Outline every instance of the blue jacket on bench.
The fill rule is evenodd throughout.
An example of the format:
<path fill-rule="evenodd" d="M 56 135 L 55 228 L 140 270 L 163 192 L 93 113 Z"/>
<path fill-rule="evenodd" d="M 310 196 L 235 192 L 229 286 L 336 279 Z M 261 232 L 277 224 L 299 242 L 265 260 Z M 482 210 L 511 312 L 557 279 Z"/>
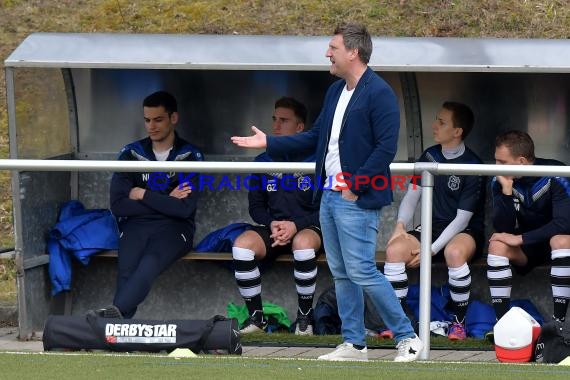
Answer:
<path fill-rule="evenodd" d="M 115 218 L 109 209 L 86 210 L 79 201 L 70 201 L 63 204 L 58 222 L 49 233 L 47 246 L 50 257 L 49 268 L 50 277 L 52 284 L 52 295 L 71 289 L 71 256 L 75 257 L 84 265 L 88 265 L 90 256 L 103 250 L 118 250 L 119 234 Z"/>

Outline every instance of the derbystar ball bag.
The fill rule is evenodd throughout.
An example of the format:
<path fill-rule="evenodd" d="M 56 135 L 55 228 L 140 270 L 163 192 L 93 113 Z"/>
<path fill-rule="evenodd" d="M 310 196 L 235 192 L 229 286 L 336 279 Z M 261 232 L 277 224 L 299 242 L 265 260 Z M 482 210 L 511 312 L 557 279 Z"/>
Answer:
<path fill-rule="evenodd" d="M 148 352 L 171 351 L 177 348 L 187 348 L 196 353 L 230 354 L 241 355 L 242 348 L 236 319 L 228 319 L 222 316 L 216 316 L 208 320 L 145 320 L 100 318 L 93 315 L 86 316 L 49 316 L 43 332 L 43 343 L 45 351 L 61 349 L 72 350 L 84 350 L 100 349 L 125 352 L 132 351 L 143 351 Z"/>

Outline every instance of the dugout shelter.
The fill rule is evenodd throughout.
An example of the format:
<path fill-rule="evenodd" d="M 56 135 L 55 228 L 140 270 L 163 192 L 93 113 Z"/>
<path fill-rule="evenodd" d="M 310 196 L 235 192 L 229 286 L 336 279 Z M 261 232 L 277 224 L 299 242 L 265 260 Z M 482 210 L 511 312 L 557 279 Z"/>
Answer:
<path fill-rule="evenodd" d="M 162 88 L 178 98 L 180 118 L 177 132 L 204 151 L 206 160 L 238 163 L 250 161 L 259 152 L 240 149 L 230 142 L 230 135 L 248 135 L 253 124 L 269 133 L 274 101 L 284 95 L 293 96 L 308 105 L 309 123 L 317 117 L 327 87 L 335 80 L 328 72 L 330 64 L 325 55 L 330 36 L 259 36 L 36 33 L 27 37 L 4 62 L 5 67 L 11 159 L 114 160 L 121 146 L 145 136 L 141 108 L 143 97 Z M 396 162 L 412 162 L 432 143 L 431 122 L 445 99 L 467 103 L 476 114 L 476 126 L 466 142 L 488 163 L 493 163 L 494 135 L 512 128 L 528 131 L 535 141 L 538 155 L 570 162 L 570 74 L 570 45 L 567 40 L 424 38 L 375 38 L 370 66 L 393 87 L 399 99 L 402 120 Z M 107 208 L 110 171 L 25 171 L 13 171 L 12 180 L 20 337 L 25 338 L 42 329 L 48 313 L 83 314 L 89 309 L 106 305 L 113 299 L 116 261 L 95 257 L 87 268 L 75 264 L 72 291 L 52 299 L 47 268 L 46 234 L 56 221 L 61 203 L 76 198 L 89 208 Z M 185 261 L 175 265 L 157 281 L 136 317 L 145 318 L 208 318 L 215 314 L 224 314 L 228 302 L 242 303 L 233 276 L 226 263 Z M 204 191 L 197 216 L 196 243 L 209 232 L 233 222 L 249 221 L 246 190 Z M 264 299 L 284 306 L 294 319 L 296 300 L 291 264 L 280 263 L 267 271 L 262 280 Z M 403 191 L 395 191 L 395 203 L 383 211 L 377 249 L 383 249 L 393 227 Z M 535 296 L 545 314 L 551 304 L 545 274 L 537 275 L 545 285 L 539 290 L 530 279 L 527 287 L 515 286 L 520 296 Z M 474 297 L 485 300 L 488 294 L 484 271 L 474 274 Z M 332 281 L 326 265 L 318 267 L 317 297 Z M 439 277 L 446 279 L 446 270 Z"/>

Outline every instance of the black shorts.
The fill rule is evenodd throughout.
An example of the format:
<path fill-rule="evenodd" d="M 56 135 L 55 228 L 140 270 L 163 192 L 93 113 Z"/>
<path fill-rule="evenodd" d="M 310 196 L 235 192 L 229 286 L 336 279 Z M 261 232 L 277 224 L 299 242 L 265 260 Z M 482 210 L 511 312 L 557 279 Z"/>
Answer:
<path fill-rule="evenodd" d="M 519 266 L 512 264 L 513 267 L 518 274 L 524 275 L 530 272 L 534 268 L 551 262 L 551 249 L 549 241 L 546 241 L 538 243 L 525 245 L 520 246 L 523 253 L 528 259 L 527 264 L 523 266 Z"/>
<path fill-rule="evenodd" d="M 468 227 L 459 233 L 466 233 L 473 238 L 475 242 L 476 246 L 475 252 L 473 258 L 469 261 L 475 261 L 483 255 L 483 249 L 485 245 L 484 233 Z M 438 238 L 446 227 L 446 225 L 442 224 L 432 224 L 432 243 Z M 407 232 L 413 236 L 419 241 L 421 241 L 421 224 L 413 230 Z M 445 258 L 442 250 L 435 254 L 432 258 L 432 262 L 445 262 Z"/>
<path fill-rule="evenodd" d="M 252 226 L 251 230 L 257 233 L 262 239 L 265 245 L 266 251 L 266 257 L 262 260 L 272 260 L 277 257 L 283 254 L 292 254 L 292 243 L 282 246 L 279 245 L 274 247 L 271 246 L 275 240 L 270 237 L 271 233 L 270 228 L 265 226 Z M 305 228 L 314 231 L 318 234 L 321 241 L 321 248 L 315 253 L 318 255 L 323 251 L 322 234 L 320 228 L 312 225 Z"/>

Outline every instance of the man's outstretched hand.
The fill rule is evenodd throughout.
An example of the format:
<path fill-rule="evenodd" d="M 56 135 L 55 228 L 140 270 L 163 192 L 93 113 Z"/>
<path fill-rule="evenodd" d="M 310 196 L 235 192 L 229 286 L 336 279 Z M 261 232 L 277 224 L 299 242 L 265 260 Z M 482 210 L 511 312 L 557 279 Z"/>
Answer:
<path fill-rule="evenodd" d="M 267 148 L 267 141 L 266 134 L 254 126 L 251 127 L 251 128 L 255 135 L 246 137 L 236 136 L 231 136 L 231 141 L 238 146 L 248 148 Z"/>

